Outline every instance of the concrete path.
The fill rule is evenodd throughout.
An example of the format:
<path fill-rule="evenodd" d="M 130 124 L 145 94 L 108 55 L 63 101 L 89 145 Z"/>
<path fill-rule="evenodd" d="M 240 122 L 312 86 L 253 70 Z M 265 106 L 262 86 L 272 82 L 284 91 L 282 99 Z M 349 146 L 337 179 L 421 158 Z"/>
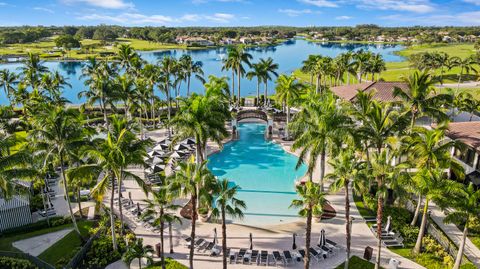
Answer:
<path fill-rule="evenodd" d="M 444 232 L 458 247 L 460 244 L 463 236 L 463 232 L 454 224 L 446 224 L 443 222 L 445 215 L 443 211 L 437 206 L 433 203 L 430 204 L 431 216 L 435 222 Z M 464 253 L 467 258 L 478 268 L 480 268 L 480 250 L 472 243 L 470 239 L 467 238 L 465 245 Z"/>
<path fill-rule="evenodd" d="M 20 250 L 25 253 L 27 253 L 33 256 L 38 256 L 73 230 L 74 229 L 66 229 L 55 232 L 50 233 L 22 240 L 17 241 L 12 244 L 14 247 Z"/>

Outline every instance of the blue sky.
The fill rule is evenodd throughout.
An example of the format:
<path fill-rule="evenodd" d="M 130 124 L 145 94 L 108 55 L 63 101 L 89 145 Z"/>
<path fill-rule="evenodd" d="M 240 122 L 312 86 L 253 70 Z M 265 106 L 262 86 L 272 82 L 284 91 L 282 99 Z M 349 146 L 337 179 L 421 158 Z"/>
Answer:
<path fill-rule="evenodd" d="M 145 25 L 160 26 L 251 26 L 261 25 L 322 26 L 353 25 L 371 23 L 386 26 L 441 25 L 480 25 L 480 0 L 0 0 L 0 25 L 4 26 L 21 25 L 83 25 L 112 24 L 128 26 L 141 26 Z"/>

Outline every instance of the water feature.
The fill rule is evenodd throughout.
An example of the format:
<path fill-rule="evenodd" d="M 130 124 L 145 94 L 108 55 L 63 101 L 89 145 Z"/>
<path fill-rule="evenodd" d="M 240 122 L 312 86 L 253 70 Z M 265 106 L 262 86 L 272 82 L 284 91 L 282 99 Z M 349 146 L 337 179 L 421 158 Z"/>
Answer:
<path fill-rule="evenodd" d="M 296 169 L 297 157 L 284 151 L 282 147 L 274 142 L 265 140 L 264 136 L 266 125 L 261 123 L 240 123 L 239 128 L 240 139 L 226 144 L 221 152 L 213 154 L 209 158 L 208 166 L 215 175 L 221 179 L 226 178 L 241 188 L 238 194 L 238 198 L 246 202 L 247 207 L 244 222 L 250 224 L 272 224 L 286 222 L 298 219 L 298 209 L 289 208 L 291 201 L 297 197 L 295 190 L 295 181 L 303 177 L 307 168 L 303 165 Z"/>
<path fill-rule="evenodd" d="M 400 45 L 379 44 L 319 43 L 309 42 L 303 39 L 294 39 L 277 46 L 250 48 L 249 52 L 253 57 L 253 63 L 262 58 L 272 57 L 275 62 L 279 64 L 279 73 L 290 73 L 300 67 L 303 61 L 311 54 L 319 54 L 333 57 L 345 51 L 354 51 L 362 49 L 382 54 L 384 58 L 387 62 L 394 62 L 404 60 L 401 56 L 395 55 L 394 52 L 403 49 Z M 169 55 L 178 58 L 185 54 L 191 55 L 194 60 L 202 62 L 205 75 L 230 76 L 230 72 L 221 70 L 222 64 L 222 58 L 226 57 L 226 48 L 214 48 L 216 49 L 190 50 L 177 49 L 158 51 L 143 51 L 138 53 L 146 60 L 155 63 L 164 56 Z M 77 97 L 77 93 L 85 89 L 83 81 L 80 77 L 83 63 L 76 62 L 49 61 L 44 64 L 51 70 L 58 70 L 73 87 L 64 89 L 64 96 L 75 104 L 81 103 L 86 101 Z M 256 91 L 256 80 L 250 81 L 244 78 L 241 83 L 243 96 L 253 95 Z M 198 80 L 192 79 L 191 90 L 195 92 L 202 92 L 203 88 L 201 84 Z M 9 69 L 16 72 L 21 63 L 13 63 L 11 64 L 0 64 L 0 69 Z M 7 104 L 4 94 L 0 94 L 0 104 Z M 268 87 L 271 94 L 274 90 L 274 86 L 272 81 Z M 186 87 L 182 87 L 182 94 L 186 93 Z"/>

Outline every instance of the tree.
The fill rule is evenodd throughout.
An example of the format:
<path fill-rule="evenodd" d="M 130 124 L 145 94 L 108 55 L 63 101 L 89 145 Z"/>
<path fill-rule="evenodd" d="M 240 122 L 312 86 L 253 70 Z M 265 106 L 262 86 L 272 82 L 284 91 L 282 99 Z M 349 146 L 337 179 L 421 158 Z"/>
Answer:
<path fill-rule="evenodd" d="M 196 223 L 198 214 L 197 211 L 198 207 L 197 206 L 199 201 L 206 197 L 210 202 L 212 197 L 209 193 L 210 189 L 200 187 L 208 185 L 215 181 L 213 174 L 208 169 L 205 161 L 196 164 L 192 156 L 187 162 L 179 162 L 179 169 L 172 177 L 172 190 L 176 190 L 183 197 L 189 197 L 190 200 L 187 206 L 191 206 L 191 235 L 190 233 L 191 243 L 195 242 L 196 230 Z M 193 246 L 190 247 L 189 262 L 190 269 L 193 269 L 194 250 Z"/>
<path fill-rule="evenodd" d="M 249 80 L 251 80 L 256 77 L 257 81 L 257 102 L 261 101 L 260 100 L 260 85 L 262 80 L 264 80 L 265 76 L 265 74 L 263 66 L 259 63 L 253 63 L 252 66 L 252 70 L 247 73 L 246 76 Z"/>
<path fill-rule="evenodd" d="M 353 57 L 354 59 L 356 72 L 357 74 L 357 79 L 358 83 L 362 83 L 362 78 L 368 71 L 370 61 L 373 55 L 370 51 L 365 51 L 361 50 L 357 52 L 356 52 Z"/>
<path fill-rule="evenodd" d="M 460 87 L 460 83 L 462 82 L 462 77 L 464 73 L 468 74 L 473 71 L 473 72 L 477 72 L 476 67 L 475 69 L 476 62 L 474 58 L 475 57 L 470 56 L 463 59 L 459 57 L 452 57 L 451 60 L 452 65 L 458 67 L 460 70 L 458 74 L 458 84 L 457 89 L 461 88 Z"/>
<path fill-rule="evenodd" d="M 174 214 L 175 210 L 180 206 L 173 204 L 174 193 L 170 190 L 168 185 L 160 186 L 160 187 L 150 191 L 153 199 L 147 199 L 143 201 L 147 204 L 146 209 L 142 215 L 143 218 L 153 218 L 153 226 L 159 228 L 160 232 L 160 244 L 161 242 L 160 255 L 162 268 L 165 269 L 164 242 L 164 237 L 163 233 L 165 225 L 165 221 L 169 223 L 175 220 L 179 221 L 180 219 Z"/>
<path fill-rule="evenodd" d="M 444 120 L 448 118 L 441 106 L 441 104 L 451 102 L 451 96 L 447 94 L 436 94 L 435 89 L 433 86 L 435 82 L 431 79 L 431 75 L 425 72 L 420 73 L 416 71 L 408 77 L 403 77 L 403 79 L 408 86 L 407 90 L 396 87 L 394 89 L 394 96 L 402 99 L 405 107 L 410 108 L 409 110 L 411 119 L 410 126 L 410 130 L 412 130 L 418 117 L 426 115 L 436 118 L 438 120 Z"/>
<path fill-rule="evenodd" d="M 313 78 L 315 74 L 315 66 L 317 61 L 318 55 L 309 55 L 307 59 L 302 62 L 302 64 L 301 71 L 310 75 L 310 85 L 313 85 Z"/>
<path fill-rule="evenodd" d="M 170 87 L 173 86 L 173 82 L 171 79 L 171 77 L 174 73 L 178 65 L 178 63 L 176 59 L 172 57 L 167 56 L 162 59 L 159 63 L 159 71 L 158 69 L 159 74 L 157 74 L 159 78 L 158 81 L 160 89 L 166 93 L 168 113 L 168 123 L 170 126 L 171 116 L 171 96 Z M 171 137 L 171 131 L 169 126 L 168 129 L 168 136 Z"/>
<path fill-rule="evenodd" d="M 116 54 L 116 58 L 120 61 L 119 62 L 120 67 L 124 68 L 127 73 L 131 75 L 135 75 L 135 69 L 139 64 L 140 60 L 141 60 L 139 55 L 136 52 L 130 45 L 126 44 L 121 44 L 118 48 L 118 50 Z"/>
<path fill-rule="evenodd" d="M 141 238 L 135 238 L 133 242 L 130 242 L 130 244 L 127 244 L 127 247 L 125 252 L 122 256 L 122 260 L 126 263 L 129 269 L 131 265 L 131 263 L 134 259 L 138 259 L 138 265 L 140 269 L 142 268 L 141 263 L 142 258 L 143 258 L 147 259 L 148 263 L 152 263 L 153 261 L 152 255 L 154 252 L 153 248 L 149 245 L 145 246 L 143 244 L 143 239 Z"/>
<path fill-rule="evenodd" d="M 65 166 L 72 150 L 85 144 L 85 138 L 84 134 L 78 113 L 71 109 L 66 109 L 62 107 L 54 107 L 46 106 L 39 113 L 33 117 L 32 122 L 34 127 L 31 135 L 34 141 L 34 149 L 37 151 L 43 151 L 47 158 L 54 159 L 60 166 L 61 175 L 63 183 L 64 191 L 70 215 L 75 230 L 78 234 L 81 237 L 72 208 L 70 200 L 68 196 L 69 190 L 68 183 L 65 171 Z"/>
<path fill-rule="evenodd" d="M 276 100 L 280 103 L 286 106 L 287 111 L 286 128 L 286 139 L 290 139 L 289 135 L 288 128 L 290 121 L 290 107 L 294 105 L 299 99 L 303 89 L 305 88 L 303 84 L 297 81 L 297 78 L 293 74 L 289 76 L 285 75 L 280 75 L 277 80 L 277 84 L 275 89 L 276 91 Z"/>
<path fill-rule="evenodd" d="M 240 84 L 241 79 L 245 73 L 245 69 L 243 63 L 250 67 L 251 65 L 250 61 L 252 58 L 251 54 L 246 52 L 243 46 L 236 46 L 234 47 L 229 47 L 227 51 L 227 60 L 225 61 L 224 68 L 229 69 L 235 70 L 237 77 L 237 105 L 239 104 L 241 96 L 241 82 Z"/>
<path fill-rule="evenodd" d="M 64 34 L 57 37 L 54 41 L 56 46 L 58 47 L 62 47 L 66 50 L 68 51 L 72 49 L 73 48 L 80 48 L 81 44 L 79 40 L 72 35 L 68 34 Z"/>
<path fill-rule="evenodd" d="M 307 181 L 304 185 L 299 185 L 296 187 L 296 191 L 299 197 L 299 198 L 293 200 L 290 207 L 301 209 L 298 214 L 302 217 L 306 218 L 306 237 L 305 246 L 306 252 L 304 260 L 304 268 L 308 269 L 310 265 L 310 255 L 312 216 L 321 216 L 323 212 L 323 208 L 328 202 L 325 197 L 325 193 L 321 190 L 321 186 L 311 181 Z"/>
<path fill-rule="evenodd" d="M 326 155 L 329 150 L 340 145 L 342 138 L 347 132 L 347 127 L 350 123 L 350 118 L 347 116 L 345 107 L 338 105 L 333 93 L 329 92 L 322 94 L 318 94 L 311 92 L 306 101 L 300 105 L 300 112 L 295 115 L 292 122 L 289 127 L 292 132 L 295 139 L 292 145 L 292 150 L 301 149 L 298 162 L 297 167 L 303 162 L 308 154 L 308 166 L 313 169 L 317 164 L 318 159 L 320 159 L 319 163 L 320 167 L 320 185 L 323 192 L 323 183 L 325 172 Z"/>
<path fill-rule="evenodd" d="M 48 72 L 48 67 L 44 66 L 38 54 L 28 53 L 26 60 L 23 65 L 24 66 L 19 67 L 20 70 L 22 75 L 22 79 L 24 83 L 32 87 L 33 89 L 37 89 L 38 86 L 40 81 L 39 80 L 40 75 L 46 72 Z"/>
<path fill-rule="evenodd" d="M 15 93 L 15 89 L 14 87 L 18 82 L 18 77 L 15 73 L 11 72 L 7 69 L 4 69 L 0 71 L 0 87 L 3 87 L 5 95 L 10 102 L 10 104 L 13 108 L 14 103 L 13 102 L 13 98 Z"/>
<path fill-rule="evenodd" d="M 349 268 L 350 251 L 351 241 L 351 229 L 350 206 L 350 195 L 349 193 L 350 187 L 357 193 L 361 193 L 365 191 L 365 178 L 362 172 L 365 170 L 365 162 L 358 161 L 355 156 L 353 150 L 349 149 L 341 151 L 334 159 L 329 162 L 333 169 L 332 173 L 326 175 L 326 178 L 334 180 L 330 187 L 333 192 L 344 189 L 345 193 L 345 218 L 346 240 L 346 248 L 347 256 L 345 262 L 345 269 Z"/>
<path fill-rule="evenodd" d="M 212 212 L 212 216 L 217 219 L 221 219 L 222 227 L 222 241 L 223 263 L 223 269 L 227 269 L 227 236 L 226 217 L 228 216 L 232 218 L 243 218 L 243 212 L 246 208 L 245 202 L 236 198 L 239 187 L 238 185 L 230 186 L 228 179 L 223 179 L 223 180 L 216 182 L 217 188 L 215 192 L 215 206 Z"/>
<path fill-rule="evenodd" d="M 377 53 L 379 54 L 375 54 L 370 58 L 369 67 L 369 71 L 370 71 L 372 76 L 371 81 L 375 81 L 375 73 L 376 74 L 380 74 L 381 72 L 386 70 L 386 64 L 381 54 Z M 377 78 L 376 80 L 378 80 L 378 76 Z"/>
<path fill-rule="evenodd" d="M 180 66 L 184 73 L 187 81 L 187 96 L 191 95 L 190 94 L 190 90 L 191 78 L 193 76 L 203 84 L 204 82 L 205 84 L 205 79 L 203 78 L 204 74 L 202 67 L 203 65 L 201 61 L 193 61 L 190 55 L 185 54 L 181 56 L 179 60 Z"/>
<path fill-rule="evenodd" d="M 267 100 L 268 96 L 268 81 L 272 80 L 272 75 L 278 78 L 278 74 L 276 70 L 279 68 L 278 64 L 274 63 L 272 58 L 270 57 L 266 59 L 260 59 L 259 65 L 260 64 L 262 66 L 264 75 L 263 79 L 264 81 L 264 92 L 265 100 Z"/>
<path fill-rule="evenodd" d="M 465 243 L 469 228 L 472 223 L 474 218 L 480 216 L 480 189 L 476 191 L 472 182 L 467 187 L 461 188 L 456 194 L 456 199 L 452 200 L 453 204 L 449 205 L 456 210 L 447 212 L 444 222 L 449 223 L 462 223 L 464 226 L 463 231 L 462 240 L 459 246 L 459 250 L 456 257 L 455 262 L 453 269 L 459 269 L 462 262 L 463 255 L 465 246 Z"/>

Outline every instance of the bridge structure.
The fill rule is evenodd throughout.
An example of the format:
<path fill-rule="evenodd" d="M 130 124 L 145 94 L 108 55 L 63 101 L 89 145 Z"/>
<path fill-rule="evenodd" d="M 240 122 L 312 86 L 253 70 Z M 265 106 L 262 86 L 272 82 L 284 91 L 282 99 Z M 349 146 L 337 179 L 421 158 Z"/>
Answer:
<path fill-rule="evenodd" d="M 237 112 L 235 116 L 232 120 L 233 139 L 237 139 L 238 137 L 238 131 L 237 126 L 239 121 L 243 120 L 254 119 L 258 119 L 266 122 L 267 126 L 266 130 L 265 131 L 265 137 L 270 139 L 272 135 L 273 131 L 273 123 L 274 119 L 271 117 L 264 111 L 256 109 L 244 109 L 246 110 L 241 110 Z"/>

